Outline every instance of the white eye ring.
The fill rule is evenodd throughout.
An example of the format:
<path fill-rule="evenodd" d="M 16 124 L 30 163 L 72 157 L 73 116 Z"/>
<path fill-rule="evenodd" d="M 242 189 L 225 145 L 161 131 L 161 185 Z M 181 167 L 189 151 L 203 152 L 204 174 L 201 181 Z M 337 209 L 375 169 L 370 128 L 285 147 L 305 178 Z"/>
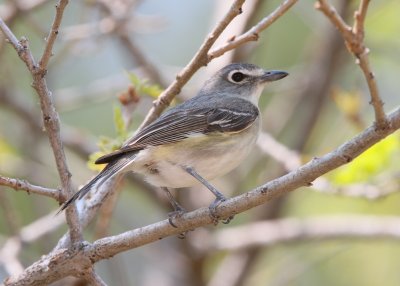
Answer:
<path fill-rule="evenodd" d="M 231 71 L 228 76 L 228 80 L 233 83 L 237 84 L 242 82 L 247 78 L 247 74 L 244 73 L 239 70 L 233 70 L 235 71 Z"/>

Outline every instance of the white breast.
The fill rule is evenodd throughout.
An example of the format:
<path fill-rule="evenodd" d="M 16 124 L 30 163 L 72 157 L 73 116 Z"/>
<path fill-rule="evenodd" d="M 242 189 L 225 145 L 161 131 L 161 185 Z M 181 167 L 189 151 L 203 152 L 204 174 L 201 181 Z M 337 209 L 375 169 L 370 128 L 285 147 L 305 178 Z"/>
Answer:
<path fill-rule="evenodd" d="M 252 149 L 256 141 L 259 130 L 259 120 L 257 120 L 248 128 L 240 132 L 228 134 L 202 135 L 197 135 L 178 143 L 159 146 L 151 147 L 139 152 L 134 162 L 130 167 L 132 171 L 143 174 L 150 183 L 156 186 L 175 188 L 188 187 L 198 184 L 197 180 L 183 170 L 182 166 L 189 166 L 195 169 L 197 173 L 207 180 L 211 180 L 224 175 L 239 165 L 245 158 Z"/>

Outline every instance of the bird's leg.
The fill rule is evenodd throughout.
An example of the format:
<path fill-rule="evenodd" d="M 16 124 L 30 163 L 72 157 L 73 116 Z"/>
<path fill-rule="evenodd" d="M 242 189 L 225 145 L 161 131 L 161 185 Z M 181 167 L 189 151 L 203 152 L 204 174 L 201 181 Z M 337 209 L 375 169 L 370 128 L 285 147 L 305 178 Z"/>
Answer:
<path fill-rule="evenodd" d="M 214 221 L 214 224 L 218 224 L 219 218 L 216 213 L 217 208 L 222 202 L 226 200 L 226 197 L 213 186 L 206 180 L 197 173 L 192 167 L 188 167 L 184 166 L 183 169 L 192 176 L 205 186 L 208 189 L 213 193 L 216 198 L 213 203 L 209 206 L 210 212 L 211 215 Z M 223 221 L 223 223 L 227 224 L 228 223 L 233 219 L 233 216 L 230 216 L 229 218 Z"/>
<path fill-rule="evenodd" d="M 169 188 L 164 187 L 160 188 L 165 192 L 168 198 L 168 199 L 172 206 L 174 210 L 174 211 L 169 213 L 168 215 L 169 219 L 169 223 L 174 227 L 177 228 L 176 224 L 173 221 L 173 219 L 181 217 L 186 211 L 175 199 L 168 189 Z"/>

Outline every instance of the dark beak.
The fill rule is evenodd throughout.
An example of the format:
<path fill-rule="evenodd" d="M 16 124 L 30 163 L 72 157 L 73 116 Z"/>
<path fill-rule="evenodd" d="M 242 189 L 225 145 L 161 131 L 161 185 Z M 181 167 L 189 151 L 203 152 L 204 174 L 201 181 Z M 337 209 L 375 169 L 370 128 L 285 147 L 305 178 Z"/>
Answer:
<path fill-rule="evenodd" d="M 265 71 L 265 72 L 260 78 L 262 83 L 263 82 L 267 82 L 276 81 L 281 79 L 287 76 L 288 74 L 287 72 L 283 71 L 274 70 L 272 71 Z"/>

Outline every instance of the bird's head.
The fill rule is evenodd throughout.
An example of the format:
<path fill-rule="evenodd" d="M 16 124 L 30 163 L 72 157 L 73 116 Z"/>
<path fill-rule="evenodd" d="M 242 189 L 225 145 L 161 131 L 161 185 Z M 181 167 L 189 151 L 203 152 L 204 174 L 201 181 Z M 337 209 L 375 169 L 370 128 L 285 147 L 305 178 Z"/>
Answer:
<path fill-rule="evenodd" d="M 208 94 L 212 93 L 219 94 L 222 96 L 237 96 L 249 100 L 257 105 L 260 94 L 267 83 L 281 79 L 287 76 L 287 72 L 276 70 L 265 70 L 255 65 L 246 63 L 234 63 L 226 66 L 220 70 L 205 83 L 202 89 L 202 94 Z"/>

